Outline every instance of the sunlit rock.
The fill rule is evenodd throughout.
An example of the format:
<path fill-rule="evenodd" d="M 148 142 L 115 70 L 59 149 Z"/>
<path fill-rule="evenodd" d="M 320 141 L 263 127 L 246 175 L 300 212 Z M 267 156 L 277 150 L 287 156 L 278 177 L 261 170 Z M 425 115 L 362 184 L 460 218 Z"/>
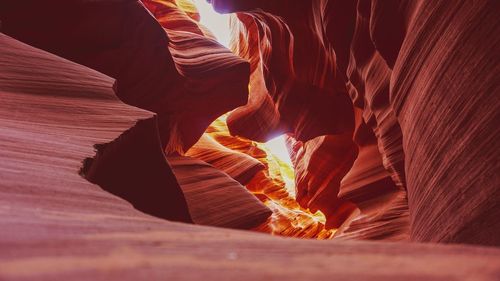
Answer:
<path fill-rule="evenodd" d="M 0 280 L 139 280 L 146 279 L 199 280 L 319 280 L 329 278 L 352 280 L 498 280 L 500 267 L 499 234 L 500 199 L 499 90 L 499 1 L 317 0 L 210 0 L 206 3 L 188 0 L 5 0 L 0 2 L 0 230 Z M 213 7 L 224 16 L 204 10 Z"/>

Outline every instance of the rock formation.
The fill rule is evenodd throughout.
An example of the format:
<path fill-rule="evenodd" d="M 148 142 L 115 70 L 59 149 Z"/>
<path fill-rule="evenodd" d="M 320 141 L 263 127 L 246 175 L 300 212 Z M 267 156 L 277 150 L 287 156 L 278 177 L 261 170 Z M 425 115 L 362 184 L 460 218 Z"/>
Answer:
<path fill-rule="evenodd" d="M 92 68 L 117 79 L 117 95 L 123 101 L 131 105 L 158 113 L 161 140 L 169 151 L 185 151 L 194 144 L 213 120 L 247 100 L 248 63 L 230 52 L 215 41 L 202 35 L 195 22 L 177 8 L 174 1 L 161 1 L 172 5 L 165 5 L 164 10 L 154 8 L 155 1 L 145 1 L 146 5 L 155 13 L 169 13 L 170 19 L 156 21 L 139 1 L 121 0 L 112 1 L 56 0 L 45 2 L 30 0 L 22 3 L 8 0 L 4 2 L 1 7 L 2 31 L 34 46 Z M 209 107 L 205 105 L 209 100 L 219 99 L 225 101 Z"/>
<path fill-rule="evenodd" d="M 167 159 L 171 166 L 174 173 L 185 196 L 189 211 L 194 223 L 202 225 L 217 226 L 221 227 L 245 229 L 256 227 L 266 221 L 271 214 L 271 210 L 266 207 L 240 184 L 222 171 L 200 160 L 184 156 L 169 156 Z"/>
<path fill-rule="evenodd" d="M 20 1 L 0 1 L 0 250 L 0 280 L 127 280 L 169 278 L 184 280 L 313 280 L 328 276 L 356 280 L 498 280 L 500 271 L 500 193 L 500 127 L 500 30 L 498 1 L 350 0 L 208 0 L 218 12 L 231 13 L 232 44 L 229 50 L 217 42 L 213 34 L 199 22 L 201 17 L 191 0 L 80 0 Z M 285 163 L 263 143 L 284 133 L 292 164 Z M 273 235 L 314 239 L 284 239 Z M 473 244 L 477 245 L 439 245 L 434 243 Z"/>
<path fill-rule="evenodd" d="M 329 80 L 339 92 L 343 92 L 335 81 L 342 78 L 355 110 L 363 118 L 354 118 L 356 129 L 353 140 L 359 147 L 359 160 L 351 164 L 355 152 L 348 143 L 348 136 L 344 148 L 338 139 L 330 149 L 326 144 L 327 135 L 321 140 L 307 140 L 299 146 L 296 161 L 298 194 L 306 194 L 304 205 L 321 209 L 328 215 L 344 211 L 332 198 L 340 189 L 339 200 L 367 192 L 374 187 L 379 190 L 361 200 L 366 201 L 379 197 L 376 211 L 359 212 L 363 219 L 354 219 L 352 226 L 363 238 L 393 235 L 403 239 L 408 228 L 410 239 L 416 241 L 457 242 L 499 245 L 499 197 L 498 187 L 499 146 L 494 140 L 498 132 L 498 82 L 491 74 L 498 73 L 498 39 L 488 42 L 487 38 L 498 31 L 494 14 L 500 7 L 495 1 L 479 1 L 470 6 L 463 3 L 411 1 L 304 1 L 291 4 L 286 1 L 247 1 L 213 0 L 214 8 L 224 12 L 238 12 L 239 38 L 251 38 L 247 41 L 239 40 L 235 51 L 243 57 L 251 57 L 262 64 L 263 72 L 250 79 L 250 83 L 265 84 L 274 105 L 283 116 L 287 115 L 280 106 L 283 100 L 289 101 L 288 109 L 294 108 L 292 120 L 303 118 L 302 107 L 308 104 L 288 98 L 294 86 L 285 87 L 288 91 L 276 91 L 279 79 L 294 79 L 294 69 L 304 72 L 299 77 L 315 85 L 314 81 L 322 81 L 324 73 L 315 68 L 330 69 Z M 333 54 L 336 59 L 337 79 L 332 70 L 336 66 L 322 67 Z M 329 122 L 341 122 L 346 118 L 329 118 L 318 126 L 327 129 Z M 322 161 L 332 163 L 332 168 L 306 168 L 311 165 L 323 165 Z M 262 95 L 260 87 L 251 88 L 250 97 Z M 291 130 L 292 137 L 303 142 L 301 133 Z M 329 176 L 328 187 L 324 190 L 319 183 Z M 361 227 L 367 229 L 374 227 L 379 229 L 368 235 Z M 461 171 L 470 165 L 475 176 Z M 267 112 L 252 112 L 265 120 Z M 342 225 L 342 232 L 353 232 L 348 225 Z M 379 151 L 383 166 L 387 172 L 383 171 L 375 147 Z M 472 78 L 483 72 L 489 74 L 479 79 Z M 341 138 L 340 132 L 331 131 L 335 138 Z M 343 165 L 353 165 L 349 172 Z M 404 224 L 408 214 L 409 226 Z M 234 122 L 245 117 L 236 116 Z M 343 187 L 337 184 L 343 178 Z M 371 204 L 358 201 L 358 205 Z M 316 205 L 323 200 L 329 203 Z M 302 90 L 304 96 L 311 92 Z M 249 104 L 240 110 L 248 110 Z M 341 112 L 334 117 L 345 116 Z M 315 157 L 322 160 L 309 161 Z M 475 232 L 478 227 L 484 231 Z"/>

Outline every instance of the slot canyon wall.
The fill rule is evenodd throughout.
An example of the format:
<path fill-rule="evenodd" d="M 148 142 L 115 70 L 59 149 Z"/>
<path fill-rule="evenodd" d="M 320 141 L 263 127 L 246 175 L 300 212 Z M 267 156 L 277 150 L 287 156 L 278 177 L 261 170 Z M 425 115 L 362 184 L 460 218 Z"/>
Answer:
<path fill-rule="evenodd" d="M 200 23 L 200 15 L 191 0 L 72 0 L 27 1 L 0 0 L 0 215 L 0 280 L 90 280 L 161 278 L 166 276 L 183 280 L 275 279 L 312 280 L 328 275 L 357 280 L 399 280 L 410 276 L 416 280 L 496 280 L 500 275 L 500 150 L 500 30 L 498 1 L 322 0 L 208 0 L 219 13 L 231 13 L 232 42 L 229 49 L 216 42 L 214 34 Z M 283 162 L 263 143 L 284 133 L 292 165 Z M 272 236 L 311 238 L 328 241 L 287 239 Z M 430 245 L 411 242 L 476 245 Z"/>
<path fill-rule="evenodd" d="M 213 0 L 214 7 L 221 12 L 237 12 L 234 30 L 240 34 L 233 51 L 251 62 L 250 97 L 247 105 L 232 112 L 227 120 L 230 132 L 259 140 L 276 133 L 289 133 L 297 177 L 297 200 L 302 206 L 323 211 L 333 227 L 341 227 L 337 237 L 361 238 L 409 239 L 413 241 L 426 241 L 498 245 L 499 215 L 499 161 L 498 124 L 499 84 L 495 74 L 499 69 L 499 38 L 489 38 L 498 32 L 496 25 L 484 22 L 494 22 L 500 5 L 494 1 L 478 1 L 469 5 L 463 1 L 301 1 L 289 6 L 286 1 L 245 1 Z M 354 203 L 360 212 L 350 223 L 344 219 Z M 269 128 L 248 122 L 267 119 L 276 120 Z M 352 106 L 343 99 L 348 93 Z"/>

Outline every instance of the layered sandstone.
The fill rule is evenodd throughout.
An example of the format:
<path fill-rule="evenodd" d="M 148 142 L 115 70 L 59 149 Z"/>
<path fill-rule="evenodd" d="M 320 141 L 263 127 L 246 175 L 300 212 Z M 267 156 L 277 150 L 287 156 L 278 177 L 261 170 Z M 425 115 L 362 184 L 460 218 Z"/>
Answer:
<path fill-rule="evenodd" d="M 143 278 L 174 278 L 178 280 L 231 280 L 279 279 L 310 280 L 319 278 L 326 274 L 360 280 L 372 280 L 378 278 L 397 280 L 411 276 L 433 280 L 451 279 L 460 280 L 494 280 L 498 274 L 500 251 L 495 249 L 449 246 L 394 244 L 359 242 L 312 241 L 285 239 L 260 234 L 175 223 L 146 215 L 125 201 L 112 195 L 77 174 L 86 157 L 94 157 L 93 145 L 112 142 L 127 143 L 134 134 L 129 134 L 142 124 L 156 121 L 152 113 L 127 106 L 114 97 L 112 89 L 113 80 L 97 72 L 20 43 L 4 35 L 0 35 L 1 48 L 0 65 L 1 122 L 0 139 L 2 144 L 0 167 L 2 186 L 0 194 L 2 220 L 1 225 L 0 279 L 9 280 L 35 279 L 40 280 L 135 280 Z M 104 156 L 112 151 L 102 150 Z"/>
<path fill-rule="evenodd" d="M 397 239 L 406 239 L 408 230 L 412 240 L 498 244 L 498 225 L 499 199 L 497 175 L 499 146 L 494 140 L 498 133 L 498 85 L 493 73 L 498 73 L 498 41 L 486 39 L 498 32 L 498 23 L 493 14 L 499 11 L 499 4 L 491 1 L 479 1 L 471 5 L 446 1 L 329 1 L 304 1 L 291 4 L 286 1 L 244 1 L 216 0 L 212 4 L 221 12 L 238 12 L 237 31 L 239 35 L 235 51 L 255 62 L 257 70 L 265 70 L 249 82 L 266 87 L 251 87 L 250 96 L 260 96 L 267 91 L 273 102 L 269 108 L 276 108 L 283 117 L 289 116 L 280 107 L 283 99 L 291 103 L 285 107 L 294 109 L 290 120 L 313 120 L 299 110 L 308 104 L 289 97 L 293 91 L 294 69 L 301 73 L 298 80 L 309 79 L 311 84 L 327 89 L 327 85 L 317 84 L 327 72 L 331 84 L 341 78 L 361 119 L 355 118 L 356 130 L 353 140 L 359 148 L 359 154 L 344 164 L 353 168 L 342 170 L 341 153 L 355 155 L 355 150 L 341 147 L 328 149 L 315 143 L 321 140 L 303 140 L 299 131 L 289 131 L 299 142 L 296 161 L 298 194 L 307 193 L 305 205 L 314 207 L 321 200 L 328 202 L 319 208 L 328 214 L 344 211 L 330 202 L 346 200 L 355 201 L 362 210 L 357 218 L 346 220 L 341 229 L 350 237 L 371 238 L 393 236 Z M 311 187 L 301 182 L 305 178 L 309 183 L 325 179 L 332 176 L 327 195 L 318 182 Z M 330 128 L 330 122 L 342 122 L 342 112 L 324 120 L 319 126 L 323 129 Z M 331 162 L 331 167 L 309 169 L 300 167 Z M 268 114 L 260 108 L 252 113 L 265 120 Z M 315 100 L 314 91 L 301 91 L 310 100 Z M 316 67 L 323 70 L 338 69 L 338 73 L 319 71 Z M 337 155 L 336 161 L 328 160 L 329 155 Z M 253 106 L 251 102 L 236 112 Z M 362 136 L 365 127 L 372 131 Z M 329 88 L 342 92 L 341 86 Z M 281 90 L 279 81 L 288 86 Z M 322 160 L 310 161 L 316 155 Z M 338 217 L 330 216 L 334 223 Z M 243 121 L 245 116 L 235 116 Z M 332 131 L 336 138 L 342 136 Z M 335 112 L 333 104 L 329 111 Z M 475 168 L 464 172 L 470 166 Z"/>
<path fill-rule="evenodd" d="M 200 137 L 211 122 L 224 113 L 246 102 L 248 93 L 248 63 L 203 34 L 201 28 L 185 13 L 176 6 L 175 1 L 143 1 L 146 6 L 159 17 L 158 21 L 152 16 L 140 1 L 120 0 L 113 1 L 55 0 L 44 2 L 32 0 L 21 2 L 8 0 L 0 4 L 0 17 L 2 21 L 2 31 L 26 43 L 92 68 L 117 79 L 117 94 L 120 99 L 128 104 L 157 113 L 159 120 L 160 135 L 162 142 L 169 152 L 183 152 L 190 148 Z M 212 100 L 224 101 L 209 106 L 205 105 Z M 169 18 L 161 19 L 162 14 L 168 14 Z"/>
<path fill-rule="evenodd" d="M 497 280 L 500 273 L 500 257 L 499 246 L 500 184 L 499 107 L 500 40 L 499 5 L 496 1 L 476 1 L 310 0 L 306 1 L 266 0 L 210 0 L 218 11 L 232 13 L 232 52 L 221 46 L 200 22 L 200 16 L 190 0 L 34 1 L 0 1 L 0 165 L 0 246 L 0 279 L 15 280 L 89 280 L 171 278 L 185 280 L 255 279 L 310 280 L 331 276 L 359 280 Z M 262 142 L 284 133 L 293 165 L 282 162 Z M 257 231 L 283 236 L 334 240 L 324 241 L 288 239 L 262 234 Z M 420 244 L 407 242 L 478 244 L 483 246 Z M 253 230 L 245 232 L 206 226 Z M 385 240 L 377 242 L 349 240 Z"/>

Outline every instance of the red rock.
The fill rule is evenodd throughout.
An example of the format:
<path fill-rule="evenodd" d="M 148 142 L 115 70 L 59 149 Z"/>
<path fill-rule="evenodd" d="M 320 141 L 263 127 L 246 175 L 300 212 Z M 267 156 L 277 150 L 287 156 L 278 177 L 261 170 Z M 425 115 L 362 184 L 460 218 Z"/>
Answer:
<path fill-rule="evenodd" d="M 279 134 L 290 133 L 299 141 L 306 141 L 322 135 L 343 133 L 352 130 L 353 121 L 352 114 L 352 106 L 341 80 L 335 79 L 334 51 L 324 38 L 324 34 L 318 34 L 315 26 L 311 26 L 308 21 L 286 21 L 300 14 L 310 19 L 316 16 L 316 1 L 295 3 L 278 15 L 265 12 L 238 13 L 239 23 L 233 24 L 234 32 L 238 33 L 239 42 L 232 48 L 235 53 L 250 61 L 251 69 L 249 102 L 245 106 L 238 108 L 229 115 L 227 122 L 231 133 L 259 141 L 266 141 Z"/>
<path fill-rule="evenodd" d="M 228 111 L 246 102 L 248 94 L 248 63 L 234 55 L 212 39 L 205 36 L 191 18 L 169 1 L 154 5 L 154 1 L 144 1 L 159 17 L 168 15 L 169 20 L 158 19 L 165 29 L 159 24 L 139 1 L 66 1 L 57 0 L 49 2 L 29 1 L 20 4 L 15 1 L 7 1 L 0 6 L 3 32 L 29 44 L 90 67 L 117 79 L 117 94 L 126 103 L 158 113 L 160 125 L 160 136 L 168 152 L 177 151 L 184 152 L 195 143 L 213 120 Z M 168 27 L 176 27 L 175 31 Z"/>
<path fill-rule="evenodd" d="M 243 186 L 223 172 L 204 162 L 190 157 L 182 156 L 168 156 L 168 160 L 183 192 L 185 196 L 193 222 L 197 224 L 231 228 L 246 229 L 253 228 L 263 223 L 272 214 L 271 210 L 263 204 Z"/>
<path fill-rule="evenodd" d="M 338 79 L 334 79 L 336 65 L 327 35 L 333 35 L 314 32 L 322 26 L 328 24 L 331 0 L 322 2 L 306 2 L 287 5 L 287 9 L 279 8 L 270 3 L 258 3 L 259 7 L 269 13 L 251 11 L 238 13 L 238 21 L 234 25 L 240 33 L 238 44 L 233 48 L 237 53 L 250 60 L 252 74 L 250 97 L 247 105 L 232 112 L 228 119 L 228 123 L 231 133 L 245 136 L 258 141 L 266 140 L 267 136 L 285 132 L 291 127 L 282 117 L 287 115 L 284 111 L 289 110 L 300 119 L 306 121 L 311 125 L 316 119 L 316 134 L 305 138 L 295 129 L 293 137 L 306 140 L 300 147 L 310 147 L 306 150 L 298 147 L 294 148 L 303 151 L 295 158 L 297 199 L 303 207 L 321 211 L 326 214 L 331 227 L 339 227 L 355 209 L 350 201 L 338 195 L 341 190 L 340 183 L 349 170 L 348 182 L 353 176 L 366 178 L 365 174 L 355 175 L 361 171 L 376 173 L 368 179 L 357 178 L 356 189 L 361 189 L 350 195 L 361 194 L 373 188 L 383 186 L 380 192 L 371 193 L 373 197 L 356 199 L 358 205 L 363 205 L 361 214 L 357 217 L 374 225 L 383 221 L 382 228 L 371 227 L 370 232 L 363 235 L 364 238 L 397 237 L 407 237 L 408 225 L 406 194 L 402 189 L 403 180 L 394 173 L 385 173 L 380 156 L 377 147 L 377 140 L 370 131 L 368 140 L 364 135 L 365 126 L 360 113 L 356 120 L 356 134 L 353 140 L 348 132 L 343 135 L 321 135 L 328 132 L 329 122 L 341 124 L 347 128 L 354 122 L 354 118 L 339 112 L 334 105 L 327 101 L 321 100 L 310 108 L 290 97 L 286 91 L 276 91 L 275 84 L 287 84 L 286 80 L 296 75 L 298 81 L 308 79 L 312 85 L 323 78 L 318 71 L 325 62 L 330 70 L 323 73 L 326 77 L 332 77 L 322 87 L 335 90 L 340 96 L 347 91 L 340 81 L 346 75 L 341 72 L 337 75 Z M 315 100 L 314 91 L 302 91 L 303 99 Z M 362 153 L 361 157 L 368 155 L 375 158 L 354 162 L 357 156 L 358 146 Z M 401 192 L 401 199 L 396 202 L 387 198 L 388 194 Z M 317 48 L 300 42 L 317 42 L 324 48 Z M 363 102 L 353 97 L 353 102 L 358 106 L 364 107 Z M 238 2 L 231 10 L 248 10 L 237 6 L 245 3 Z M 395 187 L 393 181 L 387 178 L 392 174 L 400 189 Z M 344 225 L 341 232 L 350 232 L 348 226 Z M 278 104 L 283 100 L 289 103 L 280 107 Z M 342 107 L 350 110 L 351 106 L 343 103 Z M 308 140 L 311 136 L 321 136 L 314 140 Z M 340 131 L 330 130 L 329 134 L 336 134 Z M 214 2 L 215 7 L 223 2 Z M 330 63 L 324 57 L 330 57 Z M 317 64 L 315 58 L 322 62 Z M 273 99 L 279 103 L 274 105 Z M 311 68 L 317 70 L 308 72 Z M 262 69 L 268 72 L 263 74 Z M 389 170 L 392 166 L 386 165 Z"/>
<path fill-rule="evenodd" d="M 469 6 L 447 1 L 436 1 L 429 3 L 406 1 L 402 2 L 360 1 L 356 9 L 356 22 L 353 35 L 350 40 L 340 36 L 339 23 L 335 21 L 336 15 L 354 14 L 351 8 L 330 9 L 332 22 L 329 34 L 333 45 L 351 46 L 348 64 L 343 70 L 350 82 L 352 97 L 359 100 L 364 99 L 364 119 L 374 130 L 385 166 L 398 186 L 405 187 L 408 193 L 411 239 L 415 241 L 431 241 L 494 244 L 498 245 L 499 221 L 493 218 L 499 211 L 498 178 L 488 175 L 498 168 L 498 161 L 493 160 L 499 151 L 490 138 L 498 134 L 491 120 L 495 120 L 493 107 L 499 105 L 499 100 L 492 95 L 495 90 L 495 78 L 473 79 L 475 74 L 499 72 L 489 61 L 497 61 L 494 54 L 498 53 L 486 39 L 497 25 L 492 11 L 499 11 L 499 4 L 484 2 Z M 451 85 L 450 81 L 468 81 L 460 84 Z M 473 31 L 467 28 L 474 25 L 482 27 Z M 348 54 L 345 49 L 339 56 L 346 58 Z M 473 115 L 481 107 L 483 115 Z M 469 172 L 463 173 L 461 167 L 469 167 Z M 478 148 L 479 154 L 468 153 Z M 454 77 L 448 81 L 442 77 Z M 479 140 L 479 132 L 485 135 Z M 457 38 L 464 38 L 457 44 Z"/>
<path fill-rule="evenodd" d="M 234 170 L 243 169 L 246 163 L 250 164 L 257 160 L 261 167 L 257 171 L 249 170 L 252 176 L 249 181 L 245 182 L 245 187 L 273 212 L 272 216 L 266 221 L 252 230 L 283 236 L 307 238 L 328 239 L 333 236 L 334 230 L 325 229 L 323 216 L 312 213 L 307 208 L 302 208 L 295 199 L 293 187 L 289 186 L 293 178 L 293 168 L 284 163 L 267 149 L 265 145 L 239 137 L 231 136 L 223 117 L 217 119 L 208 129 L 205 137 L 212 139 L 207 145 L 202 140 L 187 152 L 190 156 L 192 150 L 200 157 L 205 158 L 210 154 L 221 158 L 215 163 L 223 163 L 232 159 L 239 159 L 240 164 L 234 164 Z M 219 151 L 212 152 L 214 141 L 219 146 L 227 147 L 222 155 Z M 245 159 L 250 157 L 254 161 L 249 161 Z M 225 167 L 221 164 L 217 167 Z"/>
<path fill-rule="evenodd" d="M 347 207 L 350 203 L 337 198 L 339 191 L 341 181 L 345 174 L 350 170 L 357 155 L 357 148 L 353 142 L 351 134 L 345 134 L 343 135 L 318 137 L 305 143 L 295 143 L 291 138 L 289 141 L 294 151 L 294 165 L 296 173 L 296 184 L 297 194 L 296 199 L 304 208 L 308 208 L 315 212 L 320 209 L 327 218 L 327 226 L 330 228 L 338 228 L 344 221 L 339 217 L 347 214 L 343 211 L 341 215 L 341 206 Z"/>
<path fill-rule="evenodd" d="M 500 10 L 500 3 L 493 1 L 481 1 L 468 6 L 463 3 L 446 1 L 424 2 L 412 7 L 411 24 L 404 25 L 407 33 L 394 66 L 390 86 L 392 90 L 390 97 L 392 107 L 398 118 L 403 134 L 403 149 L 406 155 L 405 170 L 410 210 L 411 238 L 415 241 L 424 241 L 500 245 L 500 200 L 499 183 L 500 157 L 499 130 L 500 86 L 498 82 L 500 45 L 498 36 L 493 36 L 500 32 L 497 15 Z"/>
<path fill-rule="evenodd" d="M 494 93 L 499 92 L 496 78 L 499 51 L 496 37 L 493 41 L 486 39 L 498 32 L 498 21 L 492 16 L 500 10 L 498 3 L 484 1 L 470 5 L 447 1 L 436 1 L 429 3 L 410 1 L 306 1 L 290 3 L 286 1 L 243 1 L 215 0 L 211 2 L 219 11 L 239 13 L 241 34 L 259 34 L 259 39 L 240 40 L 239 53 L 245 57 L 257 57 L 261 54 L 274 54 L 269 60 L 261 56 L 265 86 L 259 88 L 259 93 L 270 92 L 274 102 L 288 95 L 275 91 L 277 83 L 294 77 L 292 69 L 300 71 L 299 79 L 311 79 L 307 72 L 329 60 L 315 61 L 331 48 L 335 52 L 336 64 L 327 63 L 329 69 L 339 68 L 337 79 L 343 79 L 355 107 L 362 112 L 362 122 L 356 121 L 357 132 L 364 123 L 373 131 L 376 143 L 371 137 L 364 145 L 361 139 L 353 139 L 360 147 L 360 157 L 346 177 L 343 192 L 335 199 L 336 188 L 322 198 L 324 211 L 328 209 L 329 202 L 358 197 L 358 206 L 365 205 L 357 219 L 347 221 L 341 230 L 349 234 L 348 223 L 363 239 L 369 236 L 402 239 L 408 234 L 407 214 L 409 214 L 409 233 L 412 240 L 498 245 L 500 226 L 496 218 L 500 213 L 497 172 L 499 147 L 494 141 L 499 134 L 497 126 L 499 100 Z M 276 116 L 263 98 L 258 101 L 267 108 L 261 115 L 275 124 Z M 306 116 L 298 107 L 290 104 L 278 108 L 281 114 L 285 108 L 300 116 Z M 316 174 L 321 175 L 332 173 L 338 166 L 332 162 L 332 166 L 324 165 Z M 315 165 L 307 160 L 298 160 L 302 166 Z M 336 81 L 331 70 L 327 75 L 330 83 Z M 313 107 L 305 111 L 312 114 L 322 107 Z M 379 155 L 387 173 L 380 170 Z M 374 158 L 363 164 L 360 160 L 369 156 Z M 362 175 L 372 169 L 376 176 Z M 267 38 L 272 38 L 272 44 L 262 43 Z M 306 54 L 296 61 L 294 54 Z M 326 130 L 328 125 L 319 123 L 321 129 Z M 246 135 L 260 140 L 261 135 Z M 371 205 L 367 197 L 378 202 Z M 322 180 L 319 176 L 306 181 Z M 327 48 L 316 48 L 318 42 Z M 279 117 L 286 120 L 287 113 Z M 339 134 L 333 130 L 329 134 Z M 327 121 L 338 120 L 333 117 Z"/>
<path fill-rule="evenodd" d="M 341 229 L 337 230 L 335 238 L 368 239 L 401 240 L 409 240 L 409 222 L 408 207 L 406 191 L 398 188 L 383 165 L 382 158 L 377 145 L 377 140 L 375 136 L 361 118 L 361 110 L 357 109 L 356 131 L 354 135 L 354 140 L 360 150 L 351 168 L 342 180 L 338 196 L 341 201 L 348 201 L 353 203 L 358 207 L 359 215 L 352 217 L 342 225 Z"/>
<path fill-rule="evenodd" d="M 247 100 L 248 94 L 248 63 L 221 45 L 200 25 L 176 5 L 175 1 L 141 0 L 153 14 L 164 29 L 170 40 L 168 46 L 176 68 L 183 79 L 176 94 L 175 98 L 169 101 L 173 112 L 175 125 L 172 133 L 180 140 L 171 140 L 170 147 L 167 147 L 167 151 L 187 151 L 200 137 L 207 128 L 216 118 L 240 105 L 244 104 Z"/>
<path fill-rule="evenodd" d="M 202 160 L 225 172 L 240 183 L 244 185 L 248 183 L 255 175 L 259 171 L 265 169 L 264 165 L 256 159 L 246 154 L 232 150 L 224 146 L 217 142 L 211 137 L 207 135 L 203 135 L 199 141 L 189 150 L 187 151 L 186 155 Z"/>
<path fill-rule="evenodd" d="M 175 223 L 145 215 L 135 209 L 127 202 L 110 194 L 78 175 L 84 159 L 94 156 L 93 145 L 128 138 L 126 130 L 134 131 L 136 120 L 155 121 L 154 114 L 125 105 L 116 99 L 112 90 L 113 80 L 107 76 L 28 46 L 0 34 L 0 94 L 2 101 L 0 105 L 0 146 L 1 203 L 0 238 L 0 279 L 11 280 L 135 280 L 145 277 L 158 276 L 183 280 L 218 280 L 222 277 L 252 280 L 267 278 L 287 280 L 311 280 L 327 274 L 334 276 L 347 276 L 360 280 L 379 278 L 398 280 L 409 275 L 430 280 L 454 279 L 459 280 L 471 279 L 494 280 L 498 274 L 500 251 L 496 249 L 451 246 L 357 242 L 312 241 L 278 238 L 255 233 L 235 231 Z M 355 271 L 348 265 L 357 264 Z M 166 203 L 170 198 L 166 197 L 161 200 Z M 102 150 L 104 156 L 110 151 Z"/>
<path fill-rule="evenodd" d="M 24 44 L 2 34 L 0 62 L 1 66 L 0 88 L 2 97 L 1 110 L 3 131 L 1 140 L 4 153 L 1 162 L 4 166 L 1 178 L 6 192 L 18 191 L 20 196 L 35 204 L 61 206 L 60 200 L 67 199 L 82 208 L 108 209 L 100 200 L 107 197 L 111 206 L 118 200 L 83 178 L 78 173 L 110 192 L 126 199 L 141 211 L 166 219 L 191 222 L 184 196 L 163 154 L 157 131 L 157 119 L 152 113 L 127 106 L 117 99 L 113 90 L 114 80 L 100 73 Z M 52 193 L 60 195 L 59 201 L 50 197 Z M 69 204 L 66 211 L 70 211 L 73 207 Z"/>
<path fill-rule="evenodd" d="M 166 278 L 192 280 L 238 279 L 315 280 L 326 276 L 358 280 L 498 280 L 500 252 L 495 248 L 437 244 L 352 242 L 345 239 L 374 239 L 499 245 L 499 147 L 499 43 L 498 2 L 490 1 L 461 2 L 457 1 L 333 0 L 310 1 L 260 0 L 210 0 L 219 11 L 239 12 L 236 24 L 241 38 L 234 50 L 249 61 L 250 66 L 215 42 L 212 35 L 197 22 L 199 16 L 186 0 L 144 1 L 155 18 L 137 1 L 0 1 L 1 30 L 26 42 L 111 75 L 119 80 L 115 87 L 122 101 L 159 113 L 155 114 L 125 105 L 115 98 L 112 78 L 0 35 L 0 214 L 0 279 L 17 280 L 127 280 Z M 175 223 L 164 219 L 190 222 L 189 205 L 197 223 L 235 227 L 244 221 L 231 216 L 245 216 L 247 204 L 269 215 L 268 211 L 217 166 L 242 182 L 271 208 L 282 208 L 274 202 L 287 201 L 289 207 L 272 215 L 270 222 L 253 228 L 287 236 L 316 237 L 330 233 L 319 223 L 307 223 L 297 214 L 304 209 L 288 193 L 268 152 L 249 140 L 214 132 L 214 126 L 205 132 L 217 142 L 206 147 L 227 158 L 242 159 L 240 166 L 230 168 L 212 159 L 214 166 L 192 159 L 172 156 L 191 147 L 215 117 L 246 102 L 248 77 L 251 85 L 248 103 L 232 112 L 227 120 L 232 133 L 260 141 L 287 132 L 297 176 L 298 201 L 305 207 L 324 210 L 330 226 L 338 226 L 333 242 L 274 238 L 260 234 Z M 165 158 L 163 147 L 170 153 L 187 195 L 186 201 Z M 244 204 L 239 206 L 220 188 L 226 184 L 237 189 Z M 227 204 L 228 213 L 214 212 L 213 202 Z M 254 172 L 255 160 L 267 168 Z M 87 179 L 102 186 L 104 190 L 78 176 L 78 170 Z M 197 145 L 198 157 L 207 157 Z M 191 192 L 201 188 L 203 198 Z M 129 200 L 134 207 L 109 192 Z M 213 177 L 215 185 L 203 180 Z M 160 218 L 149 217 L 138 209 Z M 210 201 L 209 190 L 216 194 Z"/>

